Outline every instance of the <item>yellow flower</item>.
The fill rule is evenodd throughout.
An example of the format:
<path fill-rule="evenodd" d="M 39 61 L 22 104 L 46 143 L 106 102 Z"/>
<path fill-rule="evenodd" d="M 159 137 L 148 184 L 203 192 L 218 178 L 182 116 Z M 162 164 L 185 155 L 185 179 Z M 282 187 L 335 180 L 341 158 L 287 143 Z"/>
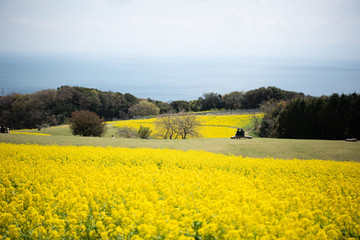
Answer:
<path fill-rule="evenodd" d="M 100 235 L 102 240 L 110 239 L 108 237 L 108 236 L 107 232 L 102 232 Z"/>
<path fill-rule="evenodd" d="M 297 160 L 265 159 L 228 156 L 200 151 L 183 151 L 164 149 L 140 149 L 89 147 L 24 145 L 0 143 L 0 237 L 12 239 L 21 238 L 20 233 L 30 238 L 59 239 L 65 238 L 78 239 L 90 238 L 95 239 L 112 239 L 116 238 L 147 239 L 155 238 L 174 239 L 212 238 L 223 239 L 317 239 L 359 238 L 360 230 L 360 163 L 311 160 L 303 161 Z"/>
<path fill-rule="evenodd" d="M 19 228 L 14 225 L 10 225 L 8 228 L 9 236 L 11 239 L 18 239 L 20 236 L 20 231 L 19 233 L 20 228 Z"/>
<path fill-rule="evenodd" d="M 54 230 L 50 232 L 50 238 L 53 239 L 60 239 L 60 237 L 59 233 L 55 230 Z"/>
<path fill-rule="evenodd" d="M 4 227 L 11 224 L 13 222 L 13 218 L 12 214 L 8 213 L 0 213 L 0 227 Z"/>

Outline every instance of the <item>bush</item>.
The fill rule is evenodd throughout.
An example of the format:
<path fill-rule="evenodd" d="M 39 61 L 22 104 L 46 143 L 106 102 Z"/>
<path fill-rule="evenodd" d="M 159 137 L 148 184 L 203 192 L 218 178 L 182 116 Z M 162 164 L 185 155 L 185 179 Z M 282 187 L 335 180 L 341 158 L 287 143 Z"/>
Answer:
<path fill-rule="evenodd" d="M 73 134 L 73 135 L 88 136 L 97 136 L 99 137 L 104 135 L 106 128 L 106 124 L 103 123 L 105 119 L 99 117 L 97 114 L 88 110 L 79 110 L 81 111 L 77 111 L 73 112 L 69 121 L 70 123 L 70 128 Z"/>
<path fill-rule="evenodd" d="M 141 139 L 148 139 L 150 136 L 152 132 L 149 127 L 146 127 L 140 126 L 139 131 L 138 129 L 138 134 Z"/>

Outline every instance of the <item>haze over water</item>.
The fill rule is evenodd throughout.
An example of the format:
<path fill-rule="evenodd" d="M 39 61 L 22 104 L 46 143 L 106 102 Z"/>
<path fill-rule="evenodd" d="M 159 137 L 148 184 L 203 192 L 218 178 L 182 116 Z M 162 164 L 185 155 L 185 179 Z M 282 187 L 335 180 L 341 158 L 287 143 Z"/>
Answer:
<path fill-rule="evenodd" d="M 128 92 L 142 98 L 149 98 L 166 101 L 183 99 L 188 100 L 196 99 L 206 92 L 214 92 L 224 94 L 233 91 L 246 91 L 260 87 L 275 86 L 286 90 L 299 91 L 314 96 L 329 95 L 333 93 L 352 93 L 360 90 L 360 60 L 322 59 L 259 58 L 249 57 L 245 58 L 233 57 L 210 57 L 206 58 L 194 57 L 72 57 L 46 56 L 0 55 L 0 87 L 5 95 L 15 92 L 25 94 L 43 89 L 56 88 L 64 85 L 90 87 L 105 91 L 111 91 L 124 93 Z"/>

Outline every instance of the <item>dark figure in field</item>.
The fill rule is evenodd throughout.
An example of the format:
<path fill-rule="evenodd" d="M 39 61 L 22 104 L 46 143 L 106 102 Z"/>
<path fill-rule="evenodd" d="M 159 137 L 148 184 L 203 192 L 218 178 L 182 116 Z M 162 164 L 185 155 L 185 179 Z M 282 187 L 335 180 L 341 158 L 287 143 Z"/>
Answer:
<path fill-rule="evenodd" d="M 238 128 L 236 133 L 235 136 L 236 137 L 240 137 L 240 129 Z"/>
<path fill-rule="evenodd" d="M 243 129 L 241 129 L 240 132 L 240 136 L 243 137 L 245 136 L 245 133 Z"/>
<path fill-rule="evenodd" d="M 244 137 L 245 135 L 245 133 L 243 129 L 239 130 L 241 129 L 237 129 L 237 131 L 235 135 L 236 138 Z"/>
<path fill-rule="evenodd" d="M 6 128 L 3 126 L 0 127 L 1 129 L 1 133 L 6 133 Z"/>
<path fill-rule="evenodd" d="M 236 135 L 234 136 L 239 137 L 244 137 L 245 135 L 244 130 L 243 129 L 239 130 L 241 129 L 237 129 Z"/>
<path fill-rule="evenodd" d="M 231 137 L 231 139 L 238 139 L 243 138 L 252 139 L 252 137 L 250 136 L 245 136 L 245 133 L 243 129 L 239 130 L 241 129 L 237 129 L 237 131 L 235 135 L 236 136 Z"/>

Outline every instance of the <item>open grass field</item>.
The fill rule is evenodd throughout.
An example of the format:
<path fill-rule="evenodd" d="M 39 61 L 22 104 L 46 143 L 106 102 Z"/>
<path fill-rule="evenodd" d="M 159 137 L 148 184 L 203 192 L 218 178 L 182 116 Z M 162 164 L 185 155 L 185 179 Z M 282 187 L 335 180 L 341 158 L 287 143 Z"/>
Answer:
<path fill-rule="evenodd" d="M 44 136 L 12 134 L 0 134 L 0 142 L 13 143 L 26 143 L 45 145 L 66 145 L 81 146 L 83 145 L 108 147 L 106 146 L 137 148 L 162 148 L 184 150 L 199 150 L 230 155 L 264 158 L 269 157 L 283 159 L 314 159 L 344 161 L 360 161 L 360 142 L 331 141 L 329 140 L 307 140 L 285 139 L 273 139 L 261 138 L 233 140 L 229 138 L 189 139 L 183 140 L 139 139 L 111 138 L 111 130 L 106 136 L 101 138 L 95 137 L 86 137 L 72 136 L 67 127 L 63 127 L 61 132 L 58 127 L 56 130 L 45 129 L 40 132 L 50 134 L 52 136 Z M 63 135 L 54 135 L 54 130 L 58 134 L 65 134 Z"/>
<path fill-rule="evenodd" d="M 151 125 L 154 119 L 137 120 L 110 122 L 107 123 L 107 131 L 104 137 L 81 137 L 72 135 L 68 125 L 44 128 L 40 132 L 36 129 L 28 129 L 10 132 L 18 134 L 0 134 L 0 142 L 15 143 L 19 144 L 26 143 L 45 145 L 83 146 L 81 145 L 108 147 L 106 146 L 137 148 L 160 148 L 184 150 L 198 150 L 231 155 L 260 158 L 299 159 L 314 159 L 344 161 L 360 161 L 360 142 L 348 142 L 342 141 L 320 140 L 282 139 L 259 138 L 231 140 L 230 137 L 235 133 L 236 127 L 244 126 L 253 127 L 249 115 L 235 115 L 215 116 L 199 116 L 203 124 L 207 127 L 227 127 L 234 130 L 230 131 L 227 137 L 215 138 L 205 138 L 178 140 L 148 139 L 150 140 L 120 138 L 116 137 L 119 126 L 123 126 L 127 124 L 137 127 L 145 123 Z M 28 134 L 40 134 L 38 133 L 51 136 L 35 135 Z M 113 134 L 116 138 L 110 138 Z M 261 118 L 261 114 L 256 115 Z"/>

